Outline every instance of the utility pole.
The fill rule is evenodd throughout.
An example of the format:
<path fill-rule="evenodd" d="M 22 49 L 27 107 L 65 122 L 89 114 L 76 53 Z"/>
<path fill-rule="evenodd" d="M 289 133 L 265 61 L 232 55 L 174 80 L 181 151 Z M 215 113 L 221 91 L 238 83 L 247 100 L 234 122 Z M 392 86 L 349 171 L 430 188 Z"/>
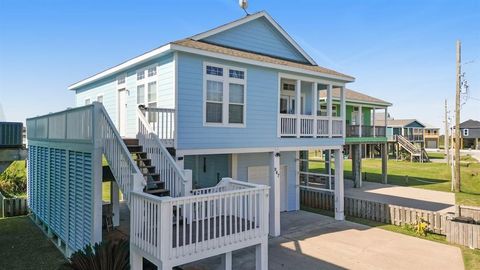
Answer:
<path fill-rule="evenodd" d="M 445 127 L 444 125 L 445 131 L 444 140 L 445 154 L 447 158 L 447 164 L 450 165 L 451 160 L 450 160 L 449 141 L 449 133 L 448 116 L 448 112 L 447 99 L 445 99 Z"/>
<path fill-rule="evenodd" d="M 455 114 L 455 149 L 454 160 L 455 158 L 454 164 L 455 168 L 454 173 L 455 177 L 454 191 L 459 193 L 461 189 L 460 162 L 460 104 L 461 82 L 461 42 L 457 39 L 456 48 L 456 81 Z"/>

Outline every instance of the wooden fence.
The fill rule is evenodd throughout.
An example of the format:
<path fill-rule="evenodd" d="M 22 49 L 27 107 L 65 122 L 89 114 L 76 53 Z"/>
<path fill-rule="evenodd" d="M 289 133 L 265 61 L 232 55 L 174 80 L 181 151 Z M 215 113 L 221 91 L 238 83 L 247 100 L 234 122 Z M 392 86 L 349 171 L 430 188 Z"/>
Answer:
<path fill-rule="evenodd" d="M 471 218 L 477 222 L 480 222 L 480 207 L 467 206 L 461 205 L 457 205 L 456 208 L 456 215 L 459 216 L 464 217 Z"/>
<path fill-rule="evenodd" d="M 415 224 L 422 219 L 427 222 L 429 230 L 438 234 L 445 234 L 446 230 L 447 216 L 436 212 L 411 208 L 371 201 L 345 197 L 345 202 L 344 211 L 347 216 L 357 217 L 384 223 L 402 226 L 409 224 Z M 301 204 L 305 206 L 324 210 L 333 211 L 334 207 L 334 197 L 333 193 L 305 188 L 300 188 Z"/>
<path fill-rule="evenodd" d="M 446 232 L 446 237 L 448 242 L 457 244 L 465 246 L 472 248 L 480 248 L 480 225 L 476 224 L 471 224 L 459 222 L 451 221 L 447 221 Z"/>
<path fill-rule="evenodd" d="M 0 218 L 6 217 L 10 217 L 22 215 L 26 215 L 28 213 L 27 200 L 26 198 L 8 198 L 4 197 L 0 192 Z"/>

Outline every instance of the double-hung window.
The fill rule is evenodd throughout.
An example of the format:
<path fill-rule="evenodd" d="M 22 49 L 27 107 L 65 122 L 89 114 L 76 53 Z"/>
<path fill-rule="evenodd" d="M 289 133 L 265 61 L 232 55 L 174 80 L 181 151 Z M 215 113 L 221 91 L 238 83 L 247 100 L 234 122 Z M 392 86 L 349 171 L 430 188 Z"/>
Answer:
<path fill-rule="evenodd" d="M 204 85 L 205 89 L 204 100 L 204 121 L 206 125 L 236 126 L 245 126 L 246 105 L 245 103 L 246 97 L 246 70 L 238 68 L 215 64 L 205 63 L 204 68 Z"/>
<path fill-rule="evenodd" d="M 148 108 L 157 108 L 157 84 L 158 86 L 157 79 L 158 79 L 157 72 L 157 65 L 152 65 L 147 67 L 140 69 L 136 71 L 136 75 L 137 81 L 136 87 L 137 105 L 144 105 Z M 156 121 L 156 115 L 157 114 L 153 113 L 148 115 L 148 119 L 151 123 Z"/>

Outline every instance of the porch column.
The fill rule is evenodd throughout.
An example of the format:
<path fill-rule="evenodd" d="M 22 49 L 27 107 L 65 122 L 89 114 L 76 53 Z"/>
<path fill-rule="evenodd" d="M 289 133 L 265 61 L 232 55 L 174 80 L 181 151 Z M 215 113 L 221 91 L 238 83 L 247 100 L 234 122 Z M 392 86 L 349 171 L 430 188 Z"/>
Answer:
<path fill-rule="evenodd" d="M 228 270 L 232 270 L 232 252 L 230 251 L 231 252 L 224 253 L 221 258 L 221 261 L 222 265 L 220 269 Z"/>
<path fill-rule="evenodd" d="M 335 189 L 334 193 L 335 201 L 335 220 L 345 220 L 344 213 L 344 181 L 343 170 L 344 168 L 343 163 L 344 163 L 342 149 L 334 150 L 335 160 Z"/>
<path fill-rule="evenodd" d="M 328 125 L 328 137 L 331 138 L 332 138 L 332 85 L 330 84 L 328 85 L 327 86 L 327 107 Z"/>
<path fill-rule="evenodd" d="M 375 113 L 376 109 L 375 106 L 372 110 L 372 125 L 373 129 L 372 131 L 373 137 L 376 137 L 375 122 Z"/>
<path fill-rule="evenodd" d="M 388 112 L 388 107 L 386 107 L 384 111 L 384 120 L 385 132 L 385 136 L 387 136 L 387 140 L 388 142 L 387 129 L 388 124 L 387 126 Z M 393 135 L 393 128 L 392 130 L 392 137 Z"/>
<path fill-rule="evenodd" d="M 313 100 L 313 110 L 312 115 L 314 116 L 313 129 L 313 137 L 316 137 L 318 128 L 317 127 L 317 120 L 318 102 L 318 85 L 315 81 L 312 86 L 312 88 L 313 94 L 312 92 Z"/>
<path fill-rule="evenodd" d="M 361 105 L 358 107 L 359 111 L 358 117 L 359 119 L 359 137 L 362 137 L 362 132 L 363 118 L 362 107 Z"/>
<path fill-rule="evenodd" d="M 362 149 L 361 144 L 355 144 L 351 146 L 353 151 L 352 156 L 352 170 L 354 185 L 355 188 L 359 188 L 362 187 L 361 161 L 362 159 L 361 153 Z"/>
<path fill-rule="evenodd" d="M 112 207 L 113 221 L 113 226 L 116 227 L 120 225 L 119 223 L 120 219 L 120 214 L 119 195 L 119 187 L 117 182 L 115 181 L 111 181 L 111 186 L 110 195 Z"/>
<path fill-rule="evenodd" d="M 301 125 L 300 121 L 301 109 L 301 80 L 297 80 L 296 83 L 296 94 L 295 103 L 296 121 L 296 136 L 297 138 L 300 137 L 300 130 Z"/>
<path fill-rule="evenodd" d="M 386 141 L 385 143 L 381 144 L 381 149 L 382 167 L 382 183 L 387 184 L 388 180 L 387 172 L 388 154 L 388 146 Z"/>
<path fill-rule="evenodd" d="M 345 138 L 346 136 L 346 101 L 345 88 L 343 85 L 340 89 L 340 115 L 338 115 L 342 117 L 342 137 Z"/>
<path fill-rule="evenodd" d="M 269 181 L 270 185 L 270 201 L 269 206 L 270 210 L 269 225 L 269 231 L 271 236 L 280 236 L 280 152 L 274 151 L 276 152 L 271 152 L 270 173 L 270 177 Z"/>

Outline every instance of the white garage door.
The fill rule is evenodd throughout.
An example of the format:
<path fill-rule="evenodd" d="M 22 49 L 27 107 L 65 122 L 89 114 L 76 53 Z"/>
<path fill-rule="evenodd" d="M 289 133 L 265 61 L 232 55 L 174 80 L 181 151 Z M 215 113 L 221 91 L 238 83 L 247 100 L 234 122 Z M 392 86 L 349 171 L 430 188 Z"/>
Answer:
<path fill-rule="evenodd" d="M 249 166 L 248 169 L 248 181 L 253 183 L 266 185 L 269 186 L 269 166 Z M 287 168 L 286 164 L 281 166 L 280 183 L 280 211 L 288 211 L 287 180 Z"/>

